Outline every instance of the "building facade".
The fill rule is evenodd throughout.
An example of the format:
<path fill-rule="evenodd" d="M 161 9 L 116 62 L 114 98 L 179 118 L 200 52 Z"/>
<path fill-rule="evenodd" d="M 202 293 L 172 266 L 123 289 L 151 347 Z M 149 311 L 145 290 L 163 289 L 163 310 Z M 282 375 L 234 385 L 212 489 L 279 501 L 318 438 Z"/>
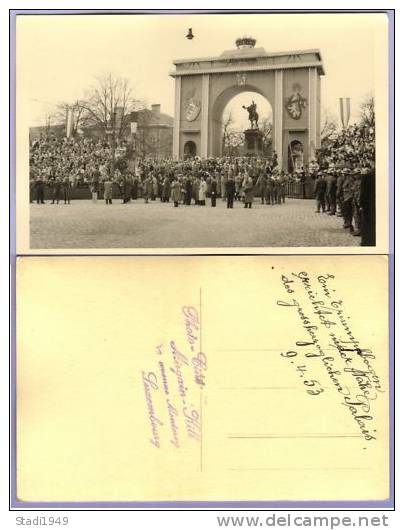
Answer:
<path fill-rule="evenodd" d="M 320 145 L 320 122 L 321 76 L 325 74 L 319 49 L 268 53 L 262 48 L 255 48 L 255 39 L 246 36 L 236 41 L 237 49 L 225 51 L 218 57 L 183 59 L 174 61 L 175 70 L 170 73 L 175 80 L 175 103 L 173 141 L 173 155 L 177 160 L 190 155 L 205 157 L 222 155 L 222 122 L 224 109 L 231 99 L 242 92 L 257 92 L 267 99 L 273 110 L 273 149 L 277 154 L 281 166 L 286 168 L 296 160 L 296 152 L 301 152 L 304 164 L 308 163 Z"/>

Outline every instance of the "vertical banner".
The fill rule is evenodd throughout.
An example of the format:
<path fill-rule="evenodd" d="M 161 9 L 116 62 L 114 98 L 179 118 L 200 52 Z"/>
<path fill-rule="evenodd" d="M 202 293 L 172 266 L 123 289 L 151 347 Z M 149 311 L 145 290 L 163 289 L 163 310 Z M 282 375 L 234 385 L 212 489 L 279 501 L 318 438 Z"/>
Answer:
<path fill-rule="evenodd" d="M 342 125 L 344 129 L 348 127 L 349 122 L 350 118 L 350 98 L 339 98 L 340 100 L 340 117 Z"/>
<path fill-rule="evenodd" d="M 66 122 L 66 136 L 68 139 L 71 135 L 73 122 L 73 110 L 71 107 L 67 107 Z"/>

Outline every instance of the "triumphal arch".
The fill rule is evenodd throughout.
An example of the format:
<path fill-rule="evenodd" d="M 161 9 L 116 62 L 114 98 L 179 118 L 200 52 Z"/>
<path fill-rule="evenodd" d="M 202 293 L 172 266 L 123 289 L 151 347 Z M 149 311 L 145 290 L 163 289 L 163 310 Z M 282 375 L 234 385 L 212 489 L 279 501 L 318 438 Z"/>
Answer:
<path fill-rule="evenodd" d="M 179 159 L 189 156 L 211 157 L 222 156 L 222 121 L 224 108 L 233 97 L 244 91 L 259 93 L 269 101 L 273 111 L 273 126 L 272 145 L 281 166 L 285 168 L 289 166 L 292 158 L 300 151 L 300 162 L 306 164 L 313 156 L 320 143 L 320 81 L 324 71 L 321 55 L 318 49 L 268 53 L 263 48 L 255 47 L 256 41 L 250 37 L 237 38 L 235 49 L 225 51 L 217 57 L 183 59 L 173 61 L 176 69 L 170 73 L 175 79 L 175 101 L 173 151 L 174 158 Z"/>

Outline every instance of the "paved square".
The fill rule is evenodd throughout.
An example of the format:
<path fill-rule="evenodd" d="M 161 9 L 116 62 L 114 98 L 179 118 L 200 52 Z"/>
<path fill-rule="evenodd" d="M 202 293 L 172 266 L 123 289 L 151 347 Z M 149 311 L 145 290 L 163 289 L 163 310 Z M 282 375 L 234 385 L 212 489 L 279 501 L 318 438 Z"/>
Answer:
<path fill-rule="evenodd" d="M 71 205 L 31 204 L 31 249 L 104 248 L 243 247 L 283 247 L 358 246 L 361 238 L 350 236 L 349 231 L 342 229 L 342 218 L 315 213 L 315 200 L 287 199 L 286 204 L 271 206 L 263 205 L 256 199 L 252 209 L 244 209 L 243 203 L 237 202 L 233 210 L 227 209 L 225 202 L 219 199 L 216 208 L 212 208 L 208 199 L 206 207 L 193 205 L 174 207 L 172 202 L 152 201 L 147 204 L 141 199 L 124 205 L 118 200 L 108 207 L 102 199 L 96 204 L 86 200 L 72 201 Z"/>

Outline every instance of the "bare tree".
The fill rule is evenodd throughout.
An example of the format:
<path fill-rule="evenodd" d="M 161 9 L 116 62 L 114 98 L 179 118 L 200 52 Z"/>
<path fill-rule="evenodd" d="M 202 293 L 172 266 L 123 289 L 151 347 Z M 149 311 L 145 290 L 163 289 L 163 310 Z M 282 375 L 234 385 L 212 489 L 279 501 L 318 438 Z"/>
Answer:
<path fill-rule="evenodd" d="M 238 156 L 240 148 L 244 143 L 244 132 L 235 130 L 230 130 L 227 134 L 225 143 L 224 148 L 227 156 Z"/>
<path fill-rule="evenodd" d="M 96 78 L 96 83 L 89 89 L 85 92 L 85 98 L 79 103 L 84 112 L 83 119 L 87 126 L 95 126 L 100 127 L 105 135 L 110 128 L 114 130 L 118 138 L 122 137 L 129 124 L 130 118 L 129 113 L 136 108 L 139 102 L 133 96 L 133 90 L 128 79 L 120 77 L 114 77 L 110 72 Z"/>
<path fill-rule="evenodd" d="M 68 113 L 71 112 L 72 125 L 71 126 L 71 132 L 72 136 L 76 136 L 79 129 L 80 129 L 86 125 L 85 111 L 84 108 L 85 102 L 81 100 L 77 100 L 73 103 L 64 102 L 60 102 L 56 107 L 55 111 L 52 116 L 56 124 L 62 124 L 66 126 L 68 117 Z"/>
<path fill-rule="evenodd" d="M 338 120 L 328 109 L 324 109 L 321 113 L 321 119 L 320 136 L 321 142 L 325 141 L 337 131 L 338 125 Z"/>
<path fill-rule="evenodd" d="M 231 134 L 231 128 L 234 122 L 231 111 L 230 111 L 224 115 L 223 118 L 222 140 L 222 144 L 223 150 L 223 152 L 227 146 L 228 148 L 229 138 Z"/>
<path fill-rule="evenodd" d="M 374 96 L 371 94 L 364 98 L 364 99 L 360 105 L 360 125 L 368 127 L 375 127 L 375 105 Z"/>

